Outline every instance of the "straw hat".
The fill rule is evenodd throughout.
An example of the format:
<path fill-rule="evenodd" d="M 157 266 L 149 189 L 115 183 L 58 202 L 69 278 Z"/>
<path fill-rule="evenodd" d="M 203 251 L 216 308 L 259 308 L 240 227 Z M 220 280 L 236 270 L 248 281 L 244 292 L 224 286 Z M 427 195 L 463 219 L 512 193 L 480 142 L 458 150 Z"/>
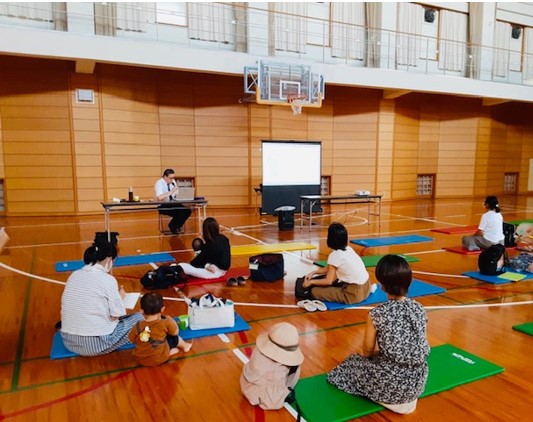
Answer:
<path fill-rule="evenodd" d="M 270 329 L 268 333 L 264 333 L 258 336 L 256 343 L 257 347 L 264 355 L 277 362 L 289 366 L 295 366 L 299 365 L 303 362 L 304 357 L 298 345 L 299 341 L 299 337 L 298 332 L 294 326 L 285 322 L 273 325 Z"/>

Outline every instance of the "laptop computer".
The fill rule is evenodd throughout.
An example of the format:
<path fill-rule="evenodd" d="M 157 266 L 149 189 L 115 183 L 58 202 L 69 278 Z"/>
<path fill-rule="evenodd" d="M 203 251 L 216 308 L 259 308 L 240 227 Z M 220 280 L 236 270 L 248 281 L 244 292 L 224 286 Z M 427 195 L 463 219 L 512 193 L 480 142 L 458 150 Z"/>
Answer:
<path fill-rule="evenodd" d="M 180 187 L 177 194 L 174 195 L 174 199 L 177 200 L 194 200 L 195 196 L 195 188 L 193 187 Z"/>

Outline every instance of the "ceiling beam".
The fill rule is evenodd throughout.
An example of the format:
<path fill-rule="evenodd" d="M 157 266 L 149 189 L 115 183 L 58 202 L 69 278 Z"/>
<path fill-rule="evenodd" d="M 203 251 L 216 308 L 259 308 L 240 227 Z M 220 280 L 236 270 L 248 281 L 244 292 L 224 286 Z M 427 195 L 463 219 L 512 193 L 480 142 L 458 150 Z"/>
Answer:
<path fill-rule="evenodd" d="M 96 63 L 94 60 L 78 59 L 75 62 L 75 73 L 91 74 L 94 72 L 95 64 Z"/>
<path fill-rule="evenodd" d="M 413 91 L 407 90 L 394 90 L 384 89 L 383 94 L 383 99 L 393 99 L 398 98 L 404 95 L 411 93 Z"/>
<path fill-rule="evenodd" d="M 492 106 L 501 104 L 511 101 L 508 99 L 503 99 L 487 98 L 483 98 L 482 104 L 484 105 L 482 106 Z"/>

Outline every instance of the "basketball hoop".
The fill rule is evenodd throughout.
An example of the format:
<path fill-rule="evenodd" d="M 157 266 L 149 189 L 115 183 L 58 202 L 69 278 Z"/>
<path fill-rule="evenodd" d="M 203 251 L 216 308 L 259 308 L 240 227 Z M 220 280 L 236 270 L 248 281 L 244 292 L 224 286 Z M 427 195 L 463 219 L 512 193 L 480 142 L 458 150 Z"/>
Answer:
<path fill-rule="evenodd" d="M 294 115 L 298 115 L 302 113 L 302 107 L 304 103 L 302 100 L 304 100 L 306 96 L 300 95 L 290 95 L 287 97 L 287 101 L 291 107 L 292 110 Z"/>

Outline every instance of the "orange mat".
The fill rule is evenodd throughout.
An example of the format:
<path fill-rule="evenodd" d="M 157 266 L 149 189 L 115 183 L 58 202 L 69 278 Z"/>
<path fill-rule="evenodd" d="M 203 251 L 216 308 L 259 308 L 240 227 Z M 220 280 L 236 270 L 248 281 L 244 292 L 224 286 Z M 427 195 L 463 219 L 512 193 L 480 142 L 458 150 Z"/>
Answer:
<path fill-rule="evenodd" d="M 448 227 L 432 229 L 430 231 L 448 234 L 461 234 L 472 233 L 476 232 L 478 226 L 463 226 L 461 227 Z"/>
<path fill-rule="evenodd" d="M 481 250 L 470 251 L 461 246 L 455 246 L 451 247 L 445 247 L 442 249 L 452 252 L 461 254 L 472 255 L 477 255 L 479 254 L 483 251 Z M 516 247 L 506 247 L 507 251 L 511 250 L 516 249 Z"/>
<path fill-rule="evenodd" d="M 191 277 L 187 280 L 187 286 L 194 285 L 199 285 L 213 283 L 222 282 L 226 282 L 229 278 L 234 277 L 243 276 L 244 278 L 248 278 L 250 274 L 249 268 L 245 267 L 239 267 L 235 268 L 231 268 L 227 271 L 225 275 L 221 277 L 213 279 L 203 279 L 199 278 Z"/>
<path fill-rule="evenodd" d="M 444 247 L 445 250 L 456 253 L 470 255 L 476 255 L 481 253 L 481 250 L 471 251 L 461 246 L 456 246 L 452 247 Z"/>

